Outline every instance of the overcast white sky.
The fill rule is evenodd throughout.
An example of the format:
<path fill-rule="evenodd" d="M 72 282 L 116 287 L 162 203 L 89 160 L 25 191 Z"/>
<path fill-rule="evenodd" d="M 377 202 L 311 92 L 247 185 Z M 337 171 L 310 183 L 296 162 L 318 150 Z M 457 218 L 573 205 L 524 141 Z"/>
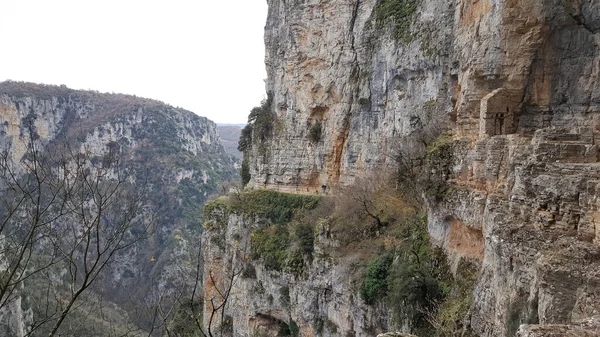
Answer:
<path fill-rule="evenodd" d="M 100 91 L 131 94 L 161 100 L 172 105 L 182 107 L 220 123 L 245 123 L 250 109 L 260 103 L 265 94 L 264 81 L 265 77 L 263 34 L 267 11 L 266 0 L 24 0 L 0 0 L 0 82 L 8 79 L 50 84 L 63 84 L 75 89 L 91 89 Z"/>

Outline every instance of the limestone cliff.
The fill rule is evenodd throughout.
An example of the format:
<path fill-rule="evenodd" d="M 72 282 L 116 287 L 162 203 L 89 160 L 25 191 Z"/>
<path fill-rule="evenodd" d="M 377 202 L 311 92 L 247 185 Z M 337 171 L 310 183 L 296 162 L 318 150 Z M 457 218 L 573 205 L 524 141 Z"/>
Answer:
<path fill-rule="evenodd" d="M 267 73 L 267 91 L 271 93 L 272 131 L 247 150 L 251 187 L 306 193 L 340 185 L 347 185 L 376 171 L 396 167 L 398 143 L 434 126 L 450 131 L 454 143 L 443 195 L 428 199 L 428 228 L 434 242 L 444 247 L 454 257 L 466 256 L 481 260 L 482 270 L 472 301 L 470 325 L 481 336 L 513 336 L 522 323 L 554 324 L 582 320 L 600 311 L 600 257 L 598 216 L 600 167 L 596 139 L 600 131 L 600 83 L 598 79 L 600 59 L 600 4 L 591 0 L 475 0 L 361 0 L 295 1 L 269 0 L 269 13 L 265 33 Z"/>
<path fill-rule="evenodd" d="M 251 186 L 296 191 L 319 188 L 323 185 L 349 184 L 357 177 L 364 177 L 367 171 L 394 165 L 393 154 L 394 140 L 424 125 L 438 120 L 451 106 L 449 91 L 453 85 L 450 55 L 453 29 L 454 5 L 451 1 L 425 1 L 416 9 L 411 7 L 413 2 L 399 2 L 411 13 L 401 19 L 412 24 L 398 28 L 407 31 L 398 32 L 388 28 L 385 13 L 377 13 L 377 1 L 305 1 L 301 2 L 269 1 L 269 15 L 265 31 L 267 78 L 267 91 L 272 93 L 273 99 L 271 109 L 275 117 L 273 134 L 266 144 L 252 149 L 250 158 Z M 310 137 L 313 128 L 321 129 L 320 137 Z M 397 39 L 398 34 L 406 35 Z"/>
<path fill-rule="evenodd" d="M 304 227 L 296 223 L 289 224 L 276 220 L 264 213 L 264 209 L 276 209 L 290 200 L 301 199 L 294 212 L 311 207 L 318 199 L 314 197 L 270 193 L 265 191 L 255 191 L 220 198 L 207 204 L 206 214 L 211 220 L 206 223 L 203 235 L 204 277 L 204 323 L 215 331 L 222 329 L 226 336 L 371 336 L 391 328 L 389 310 L 383 305 L 369 306 L 361 299 L 358 291 L 359 283 L 356 268 L 361 270 L 366 250 L 345 249 L 345 254 L 339 252 L 339 242 L 332 238 L 330 225 L 324 222 L 313 226 Z M 257 204 L 254 200 L 269 195 L 274 196 L 268 204 Z M 224 312 L 213 311 L 225 302 Z M 298 247 L 299 242 L 308 242 L 309 250 L 304 243 Z M 225 299 L 224 293 L 229 293 L 230 297 Z"/>
<path fill-rule="evenodd" d="M 232 158 L 224 152 L 214 123 L 189 111 L 152 100 L 125 95 L 72 90 L 64 87 L 15 82 L 2 82 L 0 86 L 0 142 L 3 150 L 10 146 L 13 162 L 18 163 L 26 152 L 30 137 L 39 138 L 44 146 L 69 144 L 74 151 L 80 151 L 92 157 L 104 155 L 108 145 L 119 147 L 121 168 L 130 174 L 127 179 L 141 191 L 146 201 L 158 214 L 155 233 L 149 240 L 135 246 L 127 256 L 117 254 L 107 274 L 93 289 L 108 303 L 113 302 L 128 310 L 141 310 L 135 305 L 148 304 L 156 293 L 167 296 L 179 279 L 181 269 L 198 248 L 193 244 L 194 236 L 198 234 L 200 208 L 209 195 L 217 192 L 221 183 L 231 178 L 235 171 Z M 34 279 L 24 283 L 24 294 L 23 309 L 30 311 L 27 298 L 36 299 Z M 127 323 L 127 315 L 119 311 L 115 316 Z M 104 335 L 110 333 L 99 328 L 94 333 Z M 27 314 L 37 316 L 36 311 Z M 79 332 L 86 335 L 92 332 Z"/>

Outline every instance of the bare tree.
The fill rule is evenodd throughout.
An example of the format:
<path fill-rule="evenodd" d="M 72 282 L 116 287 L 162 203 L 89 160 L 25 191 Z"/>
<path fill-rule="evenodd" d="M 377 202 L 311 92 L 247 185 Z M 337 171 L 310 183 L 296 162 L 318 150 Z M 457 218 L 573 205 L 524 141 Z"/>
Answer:
<path fill-rule="evenodd" d="M 227 327 L 231 326 L 232 322 L 227 322 L 226 308 L 230 301 L 233 289 L 237 280 L 245 270 L 247 254 L 247 245 L 243 247 L 230 245 L 228 254 L 223 265 L 216 269 L 210 269 L 204 274 L 206 270 L 204 265 L 202 247 L 199 246 L 192 269 L 182 270 L 180 279 L 186 280 L 169 296 L 158 295 L 154 304 L 150 309 L 152 325 L 148 337 L 157 330 L 163 335 L 171 337 L 193 336 L 208 337 L 223 336 Z"/>
<path fill-rule="evenodd" d="M 397 189 L 409 199 L 421 199 L 423 196 L 423 186 L 429 185 L 429 172 L 424 172 L 429 152 L 447 129 L 447 115 L 441 111 L 436 101 L 429 101 L 436 104 L 424 104 L 423 108 L 417 115 L 410 118 L 410 127 L 411 131 L 398 137 L 393 143 L 390 155 L 397 165 L 396 180 Z"/>
<path fill-rule="evenodd" d="M 204 335 L 210 337 L 214 337 L 213 328 L 218 320 L 220 324 L 220 336 L 223 336 L 223 331 L 227 323 L 226 320 L 225 310 L 229 301 L 234 284 L 237 278 L 242 274 L 244 267 L 241 263 L 236 263 L 236 254 L 231 254 L 229 265 L 226 272 L 223 273 L 220 280 L 217 279 L 213 271 L 209 269 L 207 277 L 208 279 L 208 285 L 215 291 L 204 298 L 205 306 L 209 308 L 206 312 L 210 311 L 208 318 L 204 323 L 206 327 L 208 334 L 203 331 L 199 321 L 197 325 Z"/>
<path fill-rule="evenodd" d="M 106 268 L 115 255 L 127 249 L 139 241 L 147 238 L 154 224 L 152 213 L 145 208 L 142 195 L 124 186 L 127 178 L 117 168 L 119 155 L 115 146 L 109 146 L 107 153 L 101 158 L 99 164 L 94 164 L 87 155 L 79 155 L 67 152 L 67 160 L 61 160 L 61 170 L 66 177 L 65 181 L 72 182 L 70 192 L 64 198 L 70 221 L 52 226 L 51 246 L 58 251 L 61 261 L 68 268 L 69 294 L 68 299 L 53 327 L 50 336 L 54 335 L 78 298 L 90 287 Z"/>
<path fill-rule="evenodd" d="M 334 211 L 330 219 L 334 219 L 333 228 L 337 233 L 339 240 L 345 244 L 366 237 L 374 237 L 384 232 L 390 225 L 394 224 L 401 218 L 406 217 L 414 206 L 412 201 L 397 193 L 394 182 L 395 177 L 392 171 L 387 173 L 376 174 L 364 179 L 357 179 L 352 186 L 341 187 L 339 191 L 334 191 L 335 199 L 333 205 L 323 204 L 323 206 Z"/>
<path fill-rule="evenodd" d="M 43 295 L 37 297 L 36 310 L 27 335 L 31 335 L 42 327 L 49 327 L 49 336 L 56 336 L 66 318 L 83 296 L 105 271 L 114 258 L 151 234 L 154 223 L 154 217 L 145 204 L 143 195 L 137 191 L 126 171 L 121 166 L 119 160 L 121 153 L 118 144 L 109 144 L 105 152 L 97 155 L 65 141 L 43 146 L 31 122 L 25 150 L 21 158 L 12 146 L 7 146 L 0 154 L 0 189 L 4 196 L 0 205 L 0 310 L 21 296 L 23 288 L 30 286 L 27 281 L 43 278 L 48 282 L 44 289 L 38 289 Z M 67 275 L 60 274 L 66 270 Z"/>

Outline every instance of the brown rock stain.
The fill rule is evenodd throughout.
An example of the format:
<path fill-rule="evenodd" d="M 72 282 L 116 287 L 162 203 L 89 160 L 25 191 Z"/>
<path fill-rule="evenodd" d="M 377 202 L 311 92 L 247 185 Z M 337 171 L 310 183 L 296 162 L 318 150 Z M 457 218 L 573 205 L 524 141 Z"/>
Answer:
<path fill-rule="evenodd" d="M 300 69 L 321 70 L 327 69 L 326 68 L 326 62 L 324 59 L 318 58 L 314 58 L 304 57 L 298 66 L 299 66 Z"/>
<path fill-rule="evenodd" d="M 328 160 L 327 165 L 328 178 L 331 183 L 338 183 L 340 178 L 342 157 L 344 149 L 349 133 L 349 125 L 350 121 L 348 117 L 344 121 L 343 129 L 339 132 L 333 143 L 332 150 Z"/>
<path fill-rule="evenodd" d="M 328 117 L 329 111 L 329 107 L 320 105 L 319 106 L 313 107 L 310 112 L 310 117 L 313 122 L 322 121 Z"/>
<path fill-rule="evenodd" d="M 529 91 L 529 100 L 528 104 L 534 105 L 540 107 L 548 107 L 550 104 L 552 93 L 553 71 L 552 72 L 554 56 L 551 49 L 551 46 L 546 46 L 541 51 L 542 56 L 536 60 L 533 61 L 532 82 L 528 89 Z"/>
<path fill-rule="evenodd" d="M 298 32 L 296 36 L 296 41 L 298 45 L 301 50 L 307 49 L 309 43 L 308 34 L 306 31 L 300 31 L 302 32 Z"/>
<path fill-rule="evenodd" d="M 309 193 L 311 193 L 315 190 L 319 191 L 321 185 L 319 180 L 320 176 L 320 172 L 318 170 L 316 171 L 312 171 L 309 176 L 308 180 L 307 189 Z"/>
<path fill-rule="evenodd" d="M 0 121 L 7 122 L 7 129 L 5 130 L 8 135 L 19 135 L 19 129 L 20 121 L 18 112 L 14 106 L 0 103 Z"/>
<path fill-rule="evenodd" d="M 503 71 L 506 80 L 503 86 L 510 89 L 524 90 L 530 71 L 531 66 L 548 33 L 548 29 L 545 25 L 543 11 L 538 2 L 526 0 L 508 0 L 504 5 L 501 15 L 504 27 L 501 32 L 502 36 L 500 41 L 503 52 L 504 58 L 501 62 L 503 66 Z"/>
<path fill-rule="evenodd" d="M 5 104 L 0 103 L 0 117 L 5 118 L 9 112 L 12 113 L 14 109 L 15 110 L 13 106 Z"/>
<path fill-rule="evenodd" d="M 205 298 L 211 298 L 215 299 L 214 303 L 217 305 L 221 303 L 222 298 L 219 296 L 219 292 L 223 285 L 222 277 L 222 273 L 224 266 L 223 260 L 218 256 L 213 256 L 209 263 L 205 267 L 204 288 Z M 209 317 L 210 313 L 212 313 L 212 306 L 211 301 L 204 301 L 204 317 Z"/>
<path fill-rule="evenodd" d="M 484 238 L 481 230 L 471 228 L 459 220 L 453 219 L 450 224 L 450 233 L 448 241 L 448 248 L 450 252 L 459 254 L 460 255 L 481 260 L 483 260 L 484 252 Z"/>
<path fill-rule="evenodd" d="M 452 100 L 455 101 L 454 107 L 452 113 L 455 118 L 457 114 L 457 112 L 461 104 L 462 98 L 461 92 L 462 90 L 462 86 L 458 83 L 454 83 L 452 87 Z"/>
<path fill-rule="evenodd" d="M 460 15 L 460 25 L 468 25 L 476 23 L 479 19 L 490 12 L 492 8 L 492 4 L 490 0 L 465 0 L 462 4 Z"/>

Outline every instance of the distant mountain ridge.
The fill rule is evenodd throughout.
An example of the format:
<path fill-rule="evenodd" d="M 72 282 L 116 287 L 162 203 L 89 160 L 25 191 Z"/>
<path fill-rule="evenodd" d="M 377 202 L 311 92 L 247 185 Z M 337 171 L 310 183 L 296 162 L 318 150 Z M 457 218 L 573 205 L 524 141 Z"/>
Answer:
<path fill-rule="evenodd" d="M 217 129 L 221 139 L 221 141 L 226 151 L 237 159 L 241 160 L 242 154 L 238 149 L 238 142 L 240 137 L 241 131 L 246 124 L 221 124 L 217 123 Z"/>
<path fill-rule="evenodd" d="M 235 126 L 243 128 L 244 127 L 248 124 L 245 123 L 237 123 L 239 124 L 233 123 L 234 124 L 226 123 L 216 123 L 218 127 L 219 126 Z"/>

